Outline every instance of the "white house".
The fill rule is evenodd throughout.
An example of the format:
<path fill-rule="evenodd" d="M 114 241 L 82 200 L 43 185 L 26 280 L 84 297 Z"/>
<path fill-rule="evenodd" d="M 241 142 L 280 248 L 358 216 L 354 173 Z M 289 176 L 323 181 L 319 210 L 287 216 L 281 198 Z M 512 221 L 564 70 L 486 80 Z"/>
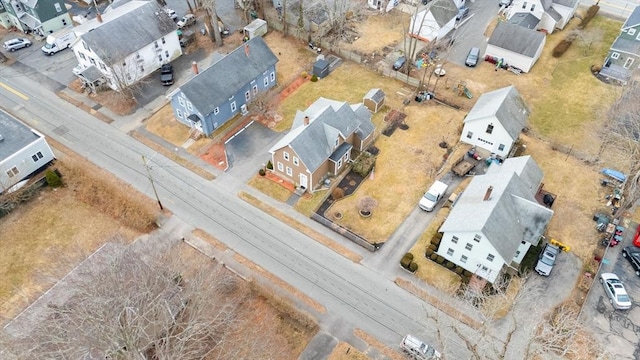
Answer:
<path fill-rule="evenodd" d="M 507 157 L 514 143 L 519 137 L 520 133 L 527 123 L 529 111 L 525 103 L 514 86 L 510 86 L 482 94 L 465 118 L 460 141 L 485 149 L 503 158 Z"/>
<path fill-rule="evenodd" d="M 543 30 L 550 34 L 556 29 L 563 29 L 569 21 L 574 15 L 580 0 L 514 0 L 512 5 L 506 12 L 507 19 L 511 22 L 518 23 L 520 20 L 511 21 L 515 19 L 523 18 L 523 15 L 529 14 L 537 19 L 534 30 Z"/>
<path fill-rule="evenodd" d="M 7 113 L 0 110 L 0 193 L 3 192 L 46 166 L 55 159 L 53 152 L 46 141 L 44 136 L 38 132 L 30 128 Z"/>
<path fill-rule="evenodd" d="M 517 25 L 505 22 L 499 22 L 488 41 L 484 56 L 491 56 L 499 59 L 503 59 L 503 63 L 513 66 L 525 72 L 529 72 L 541 54 L 546 41 L 546 37 L 544 33 L 533 30 Z"/>
<path fill-rule="evenodd" d="M 453 0 L 435 0 L 427 5 L 425 9 L 412 16 L 409 28 L 409 35 L 424 41 L 432 41 L 444 38 L 450 31 L 454 29 L 458 12 L 458 8 L 456 4 Z"/>
<path fill-rule="evenodd" d="M 144 78 L 161 67 L 164 63 L 169 63 L 183 54 L 179 42 L 176 24 L 156 2 L 150 1 L 129 11 L 121 14 L 119 8 L 124 8 L 126 4 L 109 12 L 105 16 L 115 13 L 120 16 L 114 17 L 109 16 L 109 22 L 102 22 L 99 26 L 83 24 L 76 28 L 80 36 L 72 47 L 78 61 L 79 73 L 81 79 L 83 73 L 93 68 L 98 70 L 112 89 L 117 90 L 122 87 L 131 85 Z"/>
<path fill-rule="evenodd" d="M 478 277 L 492 283 L 505 271 L 513 272 L 518 270 L 521 262 L 531 245 L 537 245 L 554 212 L 538 203 L 535 198 L 543 177 L 542 171 L 530 156 L 506 159 L 503 164 L 492 164 L 486 174 L 474 176 L 467 188 L 458 198 L 456 204 L 439 230 L 443 235 L 437 254 L 463 268 Z"/>

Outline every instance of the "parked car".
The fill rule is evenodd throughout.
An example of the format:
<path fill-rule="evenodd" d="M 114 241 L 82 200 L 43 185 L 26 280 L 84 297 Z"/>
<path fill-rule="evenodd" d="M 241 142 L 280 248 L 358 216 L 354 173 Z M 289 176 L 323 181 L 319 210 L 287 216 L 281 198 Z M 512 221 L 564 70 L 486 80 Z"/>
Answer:
<path fill-rule="evenodd" d="M 4 49 L 12 52 L 23 48 L 31 46 L 31 41 L 25 38 L 16 38 L 5 41 L 3 45 Z"/>
<path fill-rule="evenodd" d="M 547 243 L 539 255 L 539 259 L 536 265 L 535 270 L 537 273 L 543 276 L 549 276 L 555 264 L 555 262 L 560 251 L 559 247 L 553 245 L 549 243 Z"/>
<path fill-rule="evenodd" d="M 459 11 L 456 17 L 456 20 L 460 20 L 468 16 L 469 14 L 469 8 L 465 6 L 459 8 Z"/>
<path fill-rule="evenodd" d="M 160 75 L 160 79 L 163 85 L 166 86 L 172 85 L 174 82 L 174 77 L 173 68 L 171 64 L 163 64 L 161 68 Z"/>
<path fill-rule="evenodd" d="M 165 13 L 173 20 L 176 21 L 178 17 L 176 13 L 173 9 L 168 8 L 164 8 Z"/>
<path fill-rule="evenodd" d="M 196 23 L 196 17 L 192 14 L 186 14 L 179 22 L 178 20 L 177 27 L 180 29 L 193 25 Z"/>
<path fill-rule="evenodd" d="M 405 65 L 406 61 L 406 57 L 405 56 L 401 56 L 394 62 L 393 67 L 393 69 L 397 71 L 398 70 L 399 70 Z"/>
<path fill-rule="evenodd" d="M 501 7 L 505 7 L 505 8 L 511 5 L 513 0 L 500 0 L 499 2 L 499 6 Z"/>
<path fill-rule="evenodd" d="M 479 60 L 480 53 L 480 49 L 476 47 L 472 47 L 469 52 L 465 61 L 465 65 L 471 67 L 475 67 L 477 64 Z"/>
<path fill-rule="evenodd" d="M 412 335 L 406 335 L 401 342 L 400 347 L 405 354 L 409 355 L 410 358 L 418 360 L 422 360 L 441 359 L 441 353 L 435 350 L 434 347 L 427 344 L 423 341 L 416 337 Z"/>
<path fill-rule="evenodd" d="M 429 211 L 427 212 L 433 211 L 439 200 L 443 198 L 446 192 L 448 185 L 440 181 L 435 181 L 428 190 L 419 201 L 419 206 L 422 210 Z"/>
<path fill-rule="evenodd" d="M 605 292 L 609 298 L 610 302 L 615 309 L 624 310 L 628 310 L 631 306 L 631 300 L 625 289 L 623 284 L 617 275 L 612 273 L 602 273 L 600 277 L 600 281 L 603 285 Z"/>
<path fill-rule="evenodd" d="M 640 248 L 638 248 L 634 246 L 628 246 L 630 247 L 625 247 L 622 251 L 622 255 L 628 260 L 634 269 L 637 276 L 640 276 Z"/>

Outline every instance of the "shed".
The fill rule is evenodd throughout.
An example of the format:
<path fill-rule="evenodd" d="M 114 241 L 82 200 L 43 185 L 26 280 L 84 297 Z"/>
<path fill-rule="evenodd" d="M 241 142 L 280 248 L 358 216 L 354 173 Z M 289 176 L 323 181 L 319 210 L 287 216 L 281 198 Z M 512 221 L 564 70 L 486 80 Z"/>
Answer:
<path fill-rule="evenodd" d="M 377 113 L 381 109 L 384 104 L 385 99 L 386 95 L 382 90 L 378 88 L 373 89 L 369 90 L 363 99 L 363 104 L 373 113 Z"/>
<path fill-rule="evenodd" d="M 268 29 L 267 22 L 262 19 L 254 19 L 251 23 L 244 27 L 244 35 L 250 39 L 251 39 L 257 36 L 262 36 L 267 33 Z"/>
<path fill-rule="evenodd" d="M 329 75 L 329 65 L 330 65 L 328 61 L 324 59 L 319 59 L 314 63 L 313 68 L 313 75 L 315 75 L 319 78 L 323 78 Z"/>

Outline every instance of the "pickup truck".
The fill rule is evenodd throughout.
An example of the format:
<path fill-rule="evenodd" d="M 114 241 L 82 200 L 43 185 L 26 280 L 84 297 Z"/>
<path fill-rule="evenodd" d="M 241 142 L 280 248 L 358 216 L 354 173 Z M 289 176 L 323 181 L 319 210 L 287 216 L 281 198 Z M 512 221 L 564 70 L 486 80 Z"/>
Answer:
<path fill-rule="evenodd" d="M 466 175 L 473 170 L 480 160 L 481 158 L 474 154 L 470 155 L 469 153 L 465 153 L 463 156 L 453 163 L 452 172 L 456 175 L 461 177 Z"/>
<path fill-rule="evenodd" d="M 411 359 L 422 360 L 441 359 L 441 353 L 437 351 L 431 346 L 416 337 L 412 335 L 406 335 L 401 342 L 400 347 L 404 353 L 408 355 Z"/>

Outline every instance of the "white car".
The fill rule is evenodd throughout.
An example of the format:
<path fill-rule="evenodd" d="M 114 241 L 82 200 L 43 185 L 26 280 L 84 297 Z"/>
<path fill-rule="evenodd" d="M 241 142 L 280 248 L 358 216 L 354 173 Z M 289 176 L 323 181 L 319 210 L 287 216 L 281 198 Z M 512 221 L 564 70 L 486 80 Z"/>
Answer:
<path fill-rule="evenodd" d="M 545 276 L 549 276 L 552 269 L 553 269 L 557 256 L 560 251 L 559 247 L 555 246 L 551 244 L 547 243 L 539 255 L 539 259 L 536 265 L 535 270 L 538 274 Z"/>
<path fill-rule="evenodd" d="M 600 277 L 600 282 L 603 284 L 604 290 L 614 308 L 620 310 L 625 310 L 630 309 L 632 304 L 631 300 L 624 287 L 622 283 L 616 274 L 610 273 L 602 273 Z"/>
<path fill-rule="evenodd" d="M 178 20 L 177 27 L 180 29 L 190 26 L 196 23 L 196 17 L 192 14 L 186 14 L 179 22 Z"/>
<path fill-rule="evenodd" d="M 164 8 L 165 13 L 173 20 L 176 21 L 178 17 L 175 11 L 169 8 Z"/>

